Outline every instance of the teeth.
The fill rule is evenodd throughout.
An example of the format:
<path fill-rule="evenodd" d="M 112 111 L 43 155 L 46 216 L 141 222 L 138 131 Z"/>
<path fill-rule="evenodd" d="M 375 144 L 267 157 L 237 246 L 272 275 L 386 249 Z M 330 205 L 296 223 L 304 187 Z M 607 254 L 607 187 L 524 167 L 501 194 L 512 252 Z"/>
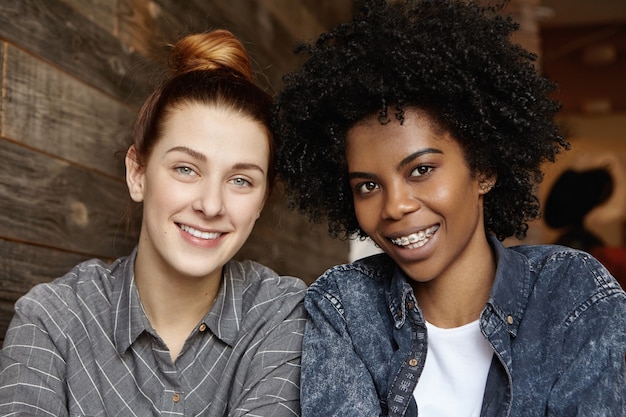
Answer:
<path fill-rule="evenodd" d="M 180 224 L 179 227 L 184 231 L 190 234 L 195 237 L 207 240 L 211 240 L 216 239 L 220 236 L 220 233 L 214 232 L 203 232 L 186 225 Z"/>
<path fill-rule="evenodd" d="M 408 236 L 405 236 L 391 240 L 393 244 L 401 246 L 405 246 L 412 245 L 412 248 L 422 247 L 428 240 L 437 230 L 439 226 L 433 226 L 431 228 L 414 233 Z"/>

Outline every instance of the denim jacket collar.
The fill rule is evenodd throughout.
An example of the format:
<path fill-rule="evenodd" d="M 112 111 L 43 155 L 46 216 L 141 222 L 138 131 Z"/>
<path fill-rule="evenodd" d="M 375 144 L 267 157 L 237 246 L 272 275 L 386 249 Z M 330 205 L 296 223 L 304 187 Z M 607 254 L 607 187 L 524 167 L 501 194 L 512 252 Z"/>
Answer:
<path fill-rule="evenodd" d="M 492 309 L 498 319 L 510 335 L 515 337 L 520 322 L 527 304 L 531 286 L 530 279 L 530 267 L 526 258 L 520 253 L 513 251 L 508 251 L 493 235 L 488 236 L 490 245 L 494 251 L 496 257 L 497 267 L 495 279 L 486 308 L 481 317 L 485 318 L 486 310 Z M 398 329 L 404 325 L 407 315 L 407 306 L 416 301 L 412 288 L 409 283 L 409 279 L 398 266 L 394 266 L 389 290 L 387 294 L 387 302 L 394 321 L 394 325 Z M 486 320 L 481 320 L 484 324 Z"/>
<path fill-rule="evenodd" d="M 409 279 L 399 267 L 395 266 L 393 270 L 390 286 L 390 291 L 387 292 L 387 302 L 394 321 L 394 325 L 396 329 L 400 329 L 404 324 L 408 314 L 407 305 L 411 305 L 406 301 L 416 302 L 413 290 L 409 283 Z"/>
<path fill-rule="evenodd" d="M 495 237 L 490 235 L 489 242 L 496 256 L 497 267 L 496 274 L 486 309 L 481 316 L 483 319 L 487 309 L 491 308 L 511 336 L 515 337 L 526 308 L 530 294 L 531 284 L 530 266 L 527 257 L 515 251 L 507 250 Z"/>

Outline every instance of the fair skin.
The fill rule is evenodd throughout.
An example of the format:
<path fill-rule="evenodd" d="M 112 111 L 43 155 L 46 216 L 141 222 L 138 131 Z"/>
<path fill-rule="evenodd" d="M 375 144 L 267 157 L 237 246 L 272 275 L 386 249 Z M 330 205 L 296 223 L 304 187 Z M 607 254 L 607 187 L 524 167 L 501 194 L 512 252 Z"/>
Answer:
<path fill-rule="evenodd" d="M 135 280 L 143 306 L 151 324 L 169 348 L 172 361 L 176 360 L 189 334 L 210 309 L 220 287 L 223 267 L 244 244 L 262 210 L 268 190 L 267 178 L 269 155 L 269 140 L 267 132 L 261 124 L 232 110 L 197 104 L 186 103 L 174 107 L 164 124 L 162 133 L 144 167 L 138 164 L 135 149 L 131 146 L 126 157 L 128 187 L 132 200 L 143 203 L 143 216 L 135 268 Z"/>
<path fill-rule="evenodd" d="M 495 260 L 489 245 L 484 227 L 482 206 L 484 195 L 490 189 L 483 184 L 493 184 L 494 180 L 472 174 L 466 162 L 462 148 L 450 135 L 434 128 L 425 114 L 415 109 L 406 109 L 404 124 L 396 120 L 381 126 L 376 115 L 361 121 L 348 132 L 346 144 L 346 155 L 356 215 L 361 227 L 400 267 L 408 276 L 426 320 L 438 327 L 447 328 L 457 327 L 477 319 L 486 304 L 495 275 Z"/>

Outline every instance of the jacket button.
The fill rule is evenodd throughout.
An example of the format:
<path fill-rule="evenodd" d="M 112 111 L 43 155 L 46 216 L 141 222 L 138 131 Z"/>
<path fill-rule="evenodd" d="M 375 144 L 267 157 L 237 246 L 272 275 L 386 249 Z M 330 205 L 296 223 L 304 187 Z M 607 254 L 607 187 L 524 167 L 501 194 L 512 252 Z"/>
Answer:
<path fill-rule="evenodd" d="M 180 395 L 177 393 L 173 394 L 173 395 L 172 399 L 174 403 L 178 403 L 180 400 Z"/>
<path fill-rule="evenodd" d="M 507 318 L 507 323 L 510 325 L 514 324 L 513 323 L 513 317 L 510 315 L 508 315 Z"/>
<path fill-rule="evenodd" d="M 409 360 L 408 364 L 412 367 L 414 367 L 418 365 L 418 360 L 415 358 L 413 358 Z"/>

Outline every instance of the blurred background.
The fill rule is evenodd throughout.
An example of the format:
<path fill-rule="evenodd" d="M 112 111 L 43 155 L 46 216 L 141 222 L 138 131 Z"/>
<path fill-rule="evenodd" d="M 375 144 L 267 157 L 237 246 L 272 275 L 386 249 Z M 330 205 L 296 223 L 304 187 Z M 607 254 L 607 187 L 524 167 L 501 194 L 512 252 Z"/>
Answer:
<path fill-rule="evenodd" d="M 539 34 L 542 71 L 560 85 L 556 97 L 564 103 L 559 118 L 569 132 L 572 150 L 561 157 L 557 164 L 548 168 L 546 178 L 541 188 L 540 196 L 544 201 L 555 180 L 564 169 L 571 168 L 579 170 L 600 166 L 607 166 L 615 176 L 615 188 L 613 198 L 587 220 L 588 226 L 595 231 L 611 246 L 625 246 L 626 202 L 622 196 L 626 182 L 623 171 L 626 164 L 626 1 L 614 0 L 543 0 L 540 5 Z M 529 239 L 535 242 L 552 242 L 556 236 L 557 231 L 546 228 L 542 221 L 533 225 Z"/>
<path fill-rule="evenodd" d="M 80 261 L 95 257 L 110 260 L 128 253 L 137 241 L 138 215 L 131 207 L 124 179 L 123 159 L 117 153 L 125 151 L 133 117 L 146 95 L 163 74 L 167 45 L 187 33 L 226 27 L 242 39 L 255 61 L 259 83 L 273 93 L 280 89 L 282 75 L 298 67 L 300 60 L 291 51 L 299 41 L 313 40 L 326 29 L 349 19 L 360 0 L 0 0 L 0 322 L 0 340 L 10 319 L 15 300 L 34 285 L 62 275 Z M 625 245 L 626 184 L 622 177 L 626 159 L 626 0 L 511 0 L 507 9 L 522 26 L 514 39 L 539 56 L 538 68 L 561 85 L 556 97 L 564 103 L 559 119 L 569 131 L 573 149 L 548 170 L 539 194 L 543 201 L 556 179 L 564 169 L 608 166 L 616 176 L 616 192 L 585 221 L 609 246 Z M 250 239 L 237 257 L 255 259 L 276 269 L 279 273 L 298 276 L 310 283 L 328 267 L 362 255 L 369 247 L 327 238 L 325 225 L 311 225 L 300 215 L 286 209 L 280 186 L 271 198 Z M 526 243 L 551 243 L 559 233 L 538 220 L 531 225 Z"/>

